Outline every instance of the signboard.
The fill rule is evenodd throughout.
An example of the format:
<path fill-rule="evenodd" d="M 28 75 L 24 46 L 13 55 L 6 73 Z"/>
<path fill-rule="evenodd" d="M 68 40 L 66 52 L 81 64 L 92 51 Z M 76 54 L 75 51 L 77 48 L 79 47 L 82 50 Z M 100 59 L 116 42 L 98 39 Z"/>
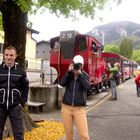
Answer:
<path fill-rule="evenodd" d="M 75 44 L 76 38 L 75 40 L 76 34 L 77 34 L 75 30 L 71 30 L 69 31 L 61 31 L 60 34 L 60 41 L 61 49 L 65 60 L 66 59 L 72 59 L 74 56 L 75 45 L 76 43 Z"/>
<path fill-rule="evenodd" d="M 60 41 L 71 41 L 75 40 L 76 32 L 75 30 L 72 30 L 68 31 L 61 31 L 60 34 Z"/>

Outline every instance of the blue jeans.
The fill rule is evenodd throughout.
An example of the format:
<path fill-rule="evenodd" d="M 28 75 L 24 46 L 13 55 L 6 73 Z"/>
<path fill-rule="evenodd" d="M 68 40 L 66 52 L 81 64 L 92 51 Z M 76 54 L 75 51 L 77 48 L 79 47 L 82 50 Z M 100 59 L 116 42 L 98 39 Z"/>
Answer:
<path fill-rule="evenodd" d="M 4 128 L 6 121 L 7 117 L 9 116 L 9 117 L 11 124 L 13 132 L 14 138 L 14 140 L 24 140 L 24 131 L 23 120 L 21 106 L 20 107 L 19 105 L 15 107 L 8 110 L 4 109 L 5 108 L 0 108 L 0 140 L 2 140 Z"/>
<path fill-rule="evenodd" d="M 117 94 L 116 85 L 116 81 L 114 80 L 110 80 L 110 86 L 112 95 L 112 99 L 117 99 Z"/>

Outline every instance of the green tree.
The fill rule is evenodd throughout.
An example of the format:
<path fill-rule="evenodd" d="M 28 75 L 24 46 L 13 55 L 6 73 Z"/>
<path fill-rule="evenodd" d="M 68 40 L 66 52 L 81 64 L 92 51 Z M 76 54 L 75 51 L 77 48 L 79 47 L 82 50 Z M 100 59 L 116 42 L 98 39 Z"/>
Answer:
<path fill-rule="evenodd" d="M 140 64 L 140 50 L 135 50 L 133 51 L 132 60 L 133 60 Z"/>
<path fill-rule="evenodd" d="M 133 51 L 133 47 L 132 42 L 129 38 L 123 38 L 121 42 L 119 47 L 120 49 L 120 54 L 130 59 L 131 59 Z"/>
<path fill-rule="evenodd" d="M 114 44 L 112 45 L 105 45 L 104 50 L 106 52 L 115 53 L 119 53 L 119 48 Z"/>

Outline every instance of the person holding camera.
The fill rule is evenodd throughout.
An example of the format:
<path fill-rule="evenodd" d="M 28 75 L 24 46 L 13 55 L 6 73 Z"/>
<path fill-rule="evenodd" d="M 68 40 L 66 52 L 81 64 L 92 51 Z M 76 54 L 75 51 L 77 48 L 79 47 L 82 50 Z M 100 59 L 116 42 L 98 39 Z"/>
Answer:
<path fill-rule="evenodd" d="M 66 87 L 66 89 L 63 97 L 62 102 L 61 112 L 64 125 L 66 133 L 66 139 L 69 140 L 73 140 L 73 126 L 74 122 L 76 126 L 77 127 L 80 140 L 89 140 L 89 137 L 87 120 L 85 108 L 86 103 L 87 91 L 88 90 L 90 89 L 90 82 L 88 74 L 83 71 L 84 60 L 82 56 L 78 55 L 76 55 L 73 59 L 73 64 L 70 64 L 69 67 L 68 72 L 66 72 L 66 73 L 60 82 L 60 85 Z"/>
<path fill-rule="evenodd" d="M 120 66 L 119 62 L 115 62 L 112 67 L 110 64 L 111 63 L 108 63 L 109 73 L 110 83 L 111 93 L 112 95 L 110 99 L 109 98 L 110 101 L 117 100 L 117 90 L 116 85 L 117 87 L 117 83 L 119 80 L 117 79 L 120 79 Z"/>

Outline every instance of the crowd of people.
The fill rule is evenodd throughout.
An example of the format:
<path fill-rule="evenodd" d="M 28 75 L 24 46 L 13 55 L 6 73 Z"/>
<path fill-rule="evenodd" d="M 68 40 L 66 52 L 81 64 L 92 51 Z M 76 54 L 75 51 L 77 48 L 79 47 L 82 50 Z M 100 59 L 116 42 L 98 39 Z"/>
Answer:
<path fill-rule="evenodd" d="M 28 98 L 29 82 L 27 78 L 26 73 L 19 65 L 19 64 L 15 62 L 17 55 L 16 49 L 12 46 L 8 46 L 4 51 L 4 60 L 0 66 L 0 123 L 0 140 L 2 140 L 4 128 L 7 117 L 9 117 L 12 127 L 13 132 L 14 140 L 24 140 L 24 129 L 22 111 L 22 107 L 24 107 L 26 103 Z M 73 140 L 73 125 L 75 124 L 77 128 L 80 140 L 88 140 L 90 139 L 88 130 L 88 126 L 85 108 L 86 104 L 87 92 L 91 88 L 89 75 L 83 70 L 84 61 L 83 56 L 77 55 L 73 58 L 73 62 L 69 66 L 68 70 L 64 76 L 61 80 L 59 84 L 66 88 L 62 101 L 61 113 L 66 134 L 67 140 Z M 108 62 L 108 67 L 110 83 L 110 87 L 112 95 L 110 101 L 117 100 L 117 88 L 116 88 L 118 77 L 121 75 L 120 70 L 120 64 L 116 61 L 112 66 Z M 140 67 L 138 67 L 137 71 L 134 72 L 136 86 L 137 96 L 140 97 Z"/>

